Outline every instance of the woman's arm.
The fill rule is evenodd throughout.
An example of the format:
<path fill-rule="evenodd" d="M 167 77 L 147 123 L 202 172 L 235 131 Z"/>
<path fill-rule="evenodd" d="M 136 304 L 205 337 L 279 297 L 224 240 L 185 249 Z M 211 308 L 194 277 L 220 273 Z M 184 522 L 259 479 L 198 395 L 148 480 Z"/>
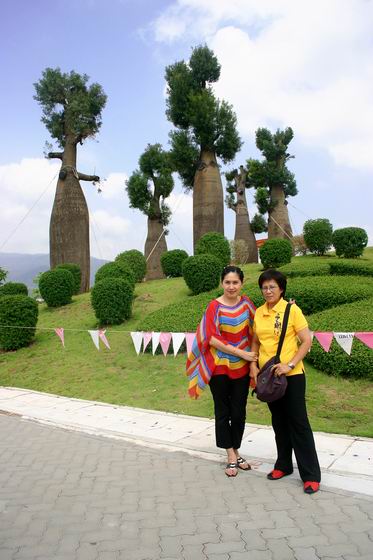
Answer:
<path fill-rule="evenodd" d="M 256 385 L 257 382 L 257 377 L 260 370 L 259 371 L 258 362 L 253 360 L 250 364 L 250 376 L 254 381 Z M 256 334 L 254 333 L 253 335 L 252 344 L 251 346 L 252 352 L 256 353 L 257 357 L 259 355 L 259 351 L 260 343 L 258 338 Z"/>
<path fill-rule="evenodd" d="M 226 344 L 220 341 L 213 336 L 211 336 L 210 341 L 210 345 L 216 349 L 248 361 L 252 362 L 257 360 L 257 353 L 253 352 L 254 351 L 248 352 L 230 344 Z"/>
<path fill-rule="evenodd" d="M 306 356 L 310 348 L 311 348 L 312 342 L 310 331 L 308 327 L 306 327 L 298 332 L 297 335 L 301 343 L 296 353 L 290 361 L 295 366 Z M 275 370 L 275 375 L 281 375 L 289 373 L 292 369 L 286 364 L 281 363 L 276 365 L 271 369 Z"/>

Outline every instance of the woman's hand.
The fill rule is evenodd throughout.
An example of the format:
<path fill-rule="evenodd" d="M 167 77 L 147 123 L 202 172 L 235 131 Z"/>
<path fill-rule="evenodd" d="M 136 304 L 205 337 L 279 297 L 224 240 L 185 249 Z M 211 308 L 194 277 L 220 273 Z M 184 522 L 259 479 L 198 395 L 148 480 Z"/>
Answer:
<path fill-rule="evenodd" d="M 293 370 L 286 364 L 280 363 L 273 365 L 272 367 L 272 371 L 274 371 L 275 376 L 278 376 L 285 375 L 291 371 Z"/>
<path fill-rule="evenodd" d="M 255 352 L 250 352 L 243 350 L 240 353 L 240 357 L 245 360 L 249 362 L 256 362 L 258 359 L 258 354 Z"/>

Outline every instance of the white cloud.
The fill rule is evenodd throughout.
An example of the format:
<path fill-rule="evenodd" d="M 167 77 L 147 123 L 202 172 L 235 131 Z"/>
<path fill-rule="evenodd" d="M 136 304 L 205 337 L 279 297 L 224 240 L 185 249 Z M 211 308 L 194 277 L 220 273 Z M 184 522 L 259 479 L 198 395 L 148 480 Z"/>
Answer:
<path fill-rule="evenodd" d="M 252 0 L 179 0 L 165 10 L 153 24 L 156 40 L 169 44 L 177 41 L 188 43 L 193 40 L 197 43 L 206 41 L 215 52 L 222 66 L 221 78 L 216 86 L 217 95 L 230 101 L 234 106 L 242 134 L 251 137 L 258 126 L 279 127 L 292 126 L 298 139 L 309 145 L 325 149 L 339 166 L 373 169 L 373 144 L 371 132 L 373 128 L 373 45 L 371 41 L 373 10 L 373 3 L 362 0 L 316 0 L 312 2 L 288 0 L 268 0 L 264 2 Z"/>
<path fill-rule="evenodd" d="M 107 178 L 103 181 L 101 186 L 102 192 L 102 197 L 107 200 L 119 198 L 123 199 L 125 192 L 125 182 L 129 177 L 124 173 L 120 173 L 110 173 Z"/>

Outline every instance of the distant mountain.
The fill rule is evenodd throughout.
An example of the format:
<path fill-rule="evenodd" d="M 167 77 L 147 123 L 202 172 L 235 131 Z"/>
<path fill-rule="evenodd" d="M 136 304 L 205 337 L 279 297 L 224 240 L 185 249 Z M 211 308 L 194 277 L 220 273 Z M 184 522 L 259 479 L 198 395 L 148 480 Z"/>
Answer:
<path fill-rule="evenodd" d="M 49 270 L 49 254 L 29 254 L 7 253 L 0 253 L 0 267 L 8 271 L 7 281 L 23 282 L 25 284 L 31 289 L 35 287 L 33 280 L 38 273 Z M 106 263 L 107 261 L 92 257 L 91 260 L 90 283 L 93 286 L 95 273 L 99 267 Z"/>

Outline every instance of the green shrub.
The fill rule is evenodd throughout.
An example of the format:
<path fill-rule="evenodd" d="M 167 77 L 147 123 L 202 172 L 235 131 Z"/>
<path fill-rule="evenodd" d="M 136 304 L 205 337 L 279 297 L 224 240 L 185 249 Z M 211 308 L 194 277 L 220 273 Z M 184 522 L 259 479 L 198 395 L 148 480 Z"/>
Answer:
<path fill-rule="evenodd" d="M 188 255 L 186 251 L 178 249 L 164 252 L 161 256 L 161 264 L 163 272 L 167 277 L 178 277 L 182 276 L 182 264 L 187 257 L 188 259 Z"/>
<path fill-rule="evenodd" d="M 367 246 L 368 238 L 366 231 L 364 229 L 357 227 L 346 227 L 334 231 L 333 235 L 332 242 L 336 251 L 336 255 L 340 257 L 351 258 L 355 258 L 362 255 L 365 247 Z"/>
<path fill-rule="evenodd" d="M 9 282 L 0 286 L 0 296 L 13 295 L 28 295 L 28 290 L 27 286 L 23 283 Z"/>
<path fill-rule="evenodd" d="M 222 269 L 221 261 L 214 256 L 209 254 L 203 254 L 189 257 L 183 261 L 182 270 L 184 279 L 193 294 L 209 291 L 215 288 L 219 285 L 220 277 Z"/>
<path fill-rule="evenodd" d="M 330 248 L 332 244 L 333 227 L 329 220 L 325 218 L 310 220 L 306 221 L 303 228 L 303 234 L 305 243 L 310 251 L 318 255 L 324 255 Z"/>
<path fill-rule="evenodd" d="M 0 348 L 7 351 L 12 350 L 16 350 L 22 347 L 28 346 L 34 338 L 35 330 L 38 318 L 38 303 L 33 299 L 24 295 L 8 295 L 0 298 L 0 325 L 9 325 L 28 328 L 0 328 Z"/>
<path fill-rule="evenodd" d="M 260 255 L 260 259 L 264 269 L 273 268 L 277 268 L 291 262 L 292 254 L 292 246 L 290 242 L 286 239 L 277 238 L 268 240 L 260 247 L 259 251 Z"/>
<path fill-rule="evenodd" d="M 91 301 L 96 317 L 101 324 L 119 324 L 131 317 L 133 298 L 133 285 L 125 279 L 107 277 L 95 283 L 91 293 Z"/>
<path fill-rule="evenodd" d="M 337 260 L 329 263 L 330 273 L 334 275 L 346 275 L 371 276 L 373 277 L 373 261 L 367 261 L 355 260 L 351 261 L 345 260 Z"/>
<path fill-rule="evenodd" d="M 110 262 L 105 264 L 98 269 L 95 276 L 95 283 L 99 282 L 104 279 L 109 278 L 117 278 L 128 281 L 134 290 L 135 284 L 135 276 L 130 267 L 127 263 L 121 259 L 114 262 Z"/>
<path fill-rule="evenodd" d="M 0 284 L 1 286 L 4 282 L 8 273 L 8 272 L 4 270 L 4 269 L 0 267 Z"/>
<path fill-rule="evenodd" d="M 118 261 L 127 263 L 132 271 L 135 277 L 135 282 L 142 282 L 145 276 L 146 272 L 146 259 L 144 255 L 140 251 L 136 250 L 128 250 L 117 255 L 115 262 L 119 262 Z"/>
<path fill-rule="evenodd" d="M 60 268 L 56 268 L 45 272 L 40 276 L 39 285 L 40 294 L 48 306 L 49 307 L 59 307 L 71 303 L 74 289 L 74 275 L 68 270 Z"/>
<path fill-rule="evenodd" d="M 221 261 L 221 268 L 223 268 L 229 264 L 231 260 L 230 248 L 229 241 L 225 238 L 223 234 L 215 232 L 211 232 L 202 236 L 198 241 L 196 245 L 195 251 L 195 255 L 209 254 L 214 256 Z"/>
<path fill-rule="evenodd" d="M 289 278 L 299 277 L 328 275 L 330 273 L 329 262 L 327 261 L 323 262 L 317 261 L 313 262 L 310 258 L 306 260 L 298 261 L 297 260 L 293 261 L 289 264 L 282 266 L 279 270 Z"/>
<path fill-rule="evenodd" d="M 209 302 L 222 294 L 222 289 L 214 289 L 213 291 L 205 292 L 198 295 L 185 298 L 185 300 L 169 305 L 147 315 L 139 324 L 137 328 L 144 331 L 167 332 L 195 332 L 196 329 Z"/>
<path fill-rule="evenodd" d="M 81 282 L 81 271 L 80 266 L 74 263 L 64 263 L 66 264 L 61 264 L 56 266 L 55 268 L 60 269 L 65 269 L 71 272 L 73 276 L 74 280 L 74 287 L 73 294 L 75 295 L 79 294 L 80 290 Z"/>
<path fill-rule="evenodd" d="M 339 345 L 334 338 L 329 352 L 325 352 L 317 341 L 314 339 L 311 351 L 307 356 L 307 360 L 317 368 L 331 375 L 341 375 L 359 378 L 367 378 L 373 381 L 373 351 L 360 341 L 354 338 L 350 357 Z M 373 296 L 371 298 L 344 305 L 309 316 L 309 324 L 311 329 L 315 331 L 327 332 L 348 332 L 371 331 L 373 322 Z"/>

